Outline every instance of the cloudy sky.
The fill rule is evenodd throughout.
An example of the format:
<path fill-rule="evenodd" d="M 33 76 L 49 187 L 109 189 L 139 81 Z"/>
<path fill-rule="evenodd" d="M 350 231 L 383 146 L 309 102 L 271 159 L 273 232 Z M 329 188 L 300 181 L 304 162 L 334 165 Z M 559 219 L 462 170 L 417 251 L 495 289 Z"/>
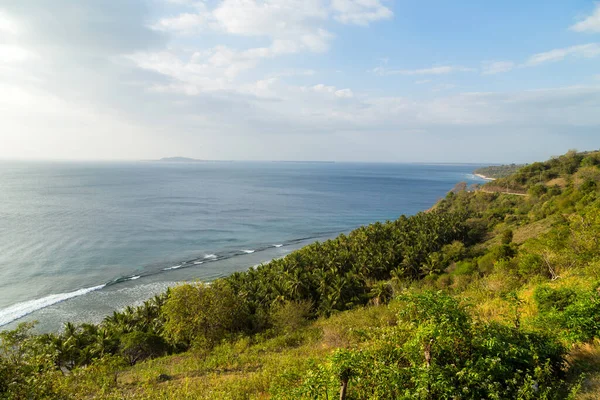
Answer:
<path fill-rule="evenodd" d="M 600 2 L 577 0 L 505 0 L 501 1 L 423 0 L 1 0 L 0 5 L 0 159 L 145 159 L 176 155 L 207 159 L 280 160 L 499 162 L 532 161 L 568 151 L 600 148 Z"/>

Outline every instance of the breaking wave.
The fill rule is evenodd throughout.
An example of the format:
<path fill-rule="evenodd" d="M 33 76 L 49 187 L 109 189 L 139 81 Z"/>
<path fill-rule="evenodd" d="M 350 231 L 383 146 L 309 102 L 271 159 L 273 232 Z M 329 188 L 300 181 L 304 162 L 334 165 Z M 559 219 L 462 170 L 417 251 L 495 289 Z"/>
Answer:
<path fill-rule="evenodd" d="M 83 295 L 103 288 L 107 285 L 100 285 L 98 286 L 80 289 L 72 292 L 53 294 L 39 299 L 31 300 L 15 304 L 4 309 L 0 310 L 0 327 L 21 318 L 33 312 L 47 307 L 69 299 Z"/>

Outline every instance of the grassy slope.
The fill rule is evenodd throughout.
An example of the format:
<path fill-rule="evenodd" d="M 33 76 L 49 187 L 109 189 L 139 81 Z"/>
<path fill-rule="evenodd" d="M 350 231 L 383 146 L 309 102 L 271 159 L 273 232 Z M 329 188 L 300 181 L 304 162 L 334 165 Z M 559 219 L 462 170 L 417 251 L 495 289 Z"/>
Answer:
<path fill-rule="evenodd" d="M 151 360 L 118 372 L 116 382 L 107 382 L 99 377 L 106 376 L 105 372 L 85 373 L 69 378 L 68 384 L 73 392 L 77 392 L 82 396 L 110 399 L 226 399 L 269 398 L 270 387 L 277 385 L 278 378 L 284 370 L 288 375 L 301 377 L 307 371 L 310 360 L 322 361 L 335 349 L 341 347 L 359 348 L 366 344 L 361 338 L 360 330 L 389 326 L 395 323 L 395 312 L 393 304 L 386 306 L 361 308 L 309 323 L 295 331 L 268 338 L 243 338 L 234 343 L 225 343 L 209 352 L 201 351 L 189 351 L 185 353 Z M 161 382 L 160 374 L 168 375 L 168 379 Z"/>
<path fill-rule="evenodd" d="M 104 379 L 99 379 L 97 374 L 85 374 L 69 379 L 72 391 L 95 398 L 121 399 L 269 399 L 272 386 L 277 386 L 278 378 L 283 371 L 290 375 L 303 376 L 311 360 L 322 362 L 338 347 L 360 348 L 369 344 L 361 340 L 360 330 L 389 326 L 395 322 L 395 303 L 386 306 L 368 307 L 344 312 L 326 319 L 318 320 L 295 332 L 268 339 L 250 341 L 247 337 L 234 343 L 226 343 L 209 352 L 190 351 L 141 363 L 118 373 L 116 383 L 111 382 L 107 385 Z M 589 343 L 571 348 L 569 360 L 572 365 L 570 377 L 574 381 L 579 379 L 580 373 L 586 373 L 578 399 L 600 399 L 600 342 Z M 511 304 L 494 295 L 494 282 L 488 278 L 474 281 L 459 297 L 472 306 L 472 313 L 480 319 L 510 322 L 512 315 Z M 520 287 L 518 294 L 523 302 L 523 324 L 528 325 L 538 313 L 532 297 L 536 282 Z M 555 287 L 574 286 L 591 288 L 591 281 L 597 277 L 586 274 L 572 274 L 550 284 Z M 168 375 L 169 379 L 161 382 L 160 374 Z"/>
<path fill-rule="evenodd" d="M 338 347 L 359 348 L 368 346 L 360 332 L 370 330 L 394 324 L 397 304 L 393 301 L 388 305 L 367 307 L 339 313 L 329 318 L 306 323 L 303 327 L 292 332 L 241 338 L 233 343 L 225 343 L 210 351 L 193 351 L 143 362 L 128 368 L 97 368 L 78 371 L 66 378 L 62 384 L 69 386 L 71 392 L 83 397 L 114 399 L 128 398 L 153 399 L 167 398 L 190 399 L 227 399 L 270 398 L 282 376 L 289 380 L 300 379 L 308 370 L 311 360 L 321 363 Z M 445 274 L 436 281 L 424 280 L 413 284 L 411 290 L 434 289 L 448 290 L 465 303 L 471 305 L 471 313 L 476 319 L 512 323 L 515 314 L 514 306 L 501 294 L 513 290 L 521 301 L 520 312 L 522 325 L 532 327 L 538 312 L 533 296 L 534 290 L 540 283 L 556 287 L 575 287 L 589 290 L 600 278 L 600 265 L 592 263 L 582 268 L 561 271 L 559 279 L 553 281 L 540 277 L 522 282 L 506 277 L 501 271 L 483 275 L 464 276 Z M 600 399 L 600 343 L 596 340 L 591 343 L 575 345 L 569 350 L 569 379 L 577 381 L 582 373 L 586 373 L 578 399 Z M 477 246 L 480 252 L 500 244 L 501 233 L 511 228 L 514 232 L 514 243 L 521 244 L 551 230 L 558 215 L 533 220 L 506 221 L 497 225 L 485 242 Z M 495 204 L 507 203 L 516 209 L 532 199 L 499 194 L 494 199 Z"/>
<path fill-rule="evenodd" d="M 107 375 L 102 372 L 94 374 L 84 373 L 69 379 L 72 390 L 95 398 L 118 399 L 251 399 L 268 399 L 282 372 L 300 377 L 306 372 L 310 361 L 324 362 L 334 349 L 341 347 L 360 348 L 369 344 L 361 340 L 360 330 L 389 326 L 395 322 L 395 302 L 388 305 L 367 307 L 340 313 L 329 318 L 312 322 L 297 331 L 268 338 L 243 338 L 234 343 L 226 343 L 209 352 L 192 350 L 185 353 L 147 361 L 118 372 L 116 382 L 108 384 L 97 376 Z M 502 277 L 492 274 L 472 281 L 463 290 L 457 291 L 456 296 L 472 307 L 472 315 L 483 320 L 510 323 L 514 312 L 510 303 L 496 294 L 508 283 Z M 600 399 L 600 342 L 589 343 L 571 348 L 569 359 L 572 366 L 570 376 L 573 381 L 579 379 L 580 373 L 586 373 L 578 399 Z M 552 287 L 578 287 L 588 289 L 600 278 L 600 271 L 594 268 L 564 273 L 560 279 L 549 283 Z M 517 287 L 517 294 L 522 301 L 522 317 L 524 326 L 530 325 L 537 314 L 532 292 L 540 282 L 535 280 Z M 543 220 L 516 228 L 515 238 L 520 242 L 550 229 L 550 221 Z M 499 240 L 497 236 L 492 236 L 486 244 L 491 246 Z M 167 375 L 169 379 L 162 382 L 158 377 L 162 374 Z"/>

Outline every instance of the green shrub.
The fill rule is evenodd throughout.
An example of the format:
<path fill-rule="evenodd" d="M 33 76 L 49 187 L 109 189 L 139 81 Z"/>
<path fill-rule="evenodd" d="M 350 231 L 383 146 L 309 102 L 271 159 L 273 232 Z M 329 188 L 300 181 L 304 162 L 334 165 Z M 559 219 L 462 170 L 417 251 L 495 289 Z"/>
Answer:
<path fill-rule="evenodd" d="M 477 271 L 477 265 L 476 265 L 471 261 L 461 261 L 456 263 L 455 270 L 454 268 L 453 274 L 458 276 L 463 275 L 471 275 Z"/>
<path fill-rule="evenodd" d="M 504 245 L 509 245 L 512 243 L 514 235 L 513 231 L 511 229 L 507 229 L 502 233 L 501 242 Z"/>
<path fill-rule="evenodd" d="M 562 382 L 565 348 L 551 336 L 522 330 L 498 324 L 474 323 L 464 307 L 451 297 L 441 293 L 426 292 L 402 296 L 399 317 L 402 324 L 373 337 L 372 347 L 360 350 L 337 350 L 326 363 L 312 365 L 298 386 L 289 388 L 286 394 L 279 394 L 276 398 L 297 399 L 319 399 L 334 398 L 347 383 L 348 399 L 530 399 L 565 399 L 569 388 Z"/>
<path fill-rule="evenodd" d="M 137 331 L 123 335 L 121 339 L 121 352 L 131 365 L 148 358 L 161 356 L 167 353 L 168 346 L 164 339 L 156 334 Z"/>
<path fill-rule="evenodd" d="M 538 198 L 547 193 L 547 187 L 541 183 L 531 187 L 528 192 L 529 195 L 534 197 L 538 197 Z"/>
<path fill-rule="evenodd" d="M 233 333 L 243 330 L 247 325 L 247 312 L 228 284 L 224 280 L 219 280 L 210 285 L 200 283 L 183 285 L 173 288 L 169 297 L 163 309 L 165 336 L 174 343 L 182 343 L 187 346 L 194 344 L 200 347 L 212 347 Z"/>
<path fill-rule="evenodd" d="M 270 316 L 271 322 L 276 331 L 280 333 L 291 333 L 306 325 L 311 314 L 312 303 L 306 301 L 287 301 L 273 306 Z"/>
<path fill-rule="evenodd" d="M 483 274 L 487 274 L 492 272 L 493 270 L 496 259 L 496 255 L 491 252 L 488 252 L 477 260 L 477 264 L 479 271 Z"/>
<path fill-rule="evenodd" d="M 546 285 L 537 287 L 534 293 L 534 298 L 540 312 L 563 311 L 577 300 L 578 294 L 576 291 L 570 288 L 562 288 L 554 289 Z"/>
<path fill-rule="evenodd" d="M 540 310 L 540 314 L 538 318 L 540 325 L 545 327 L 550 330 L 560 331 L 563 337 L 572 342 L 587 342 L 600 337 L 600 296 L 597 290 L 590 292 L 578 292 L 572 289 L 568 288 L 553 289 L 546 286 L 541 286 L 534 292 L 534 298 Z"/>
<path fill-rule="evenodd" d="M 537 254 L 527 253 L 523 253 L 519 255 L 517 262 L 518 263 L 517 270 L 519 275 L 527 277 L 546 273 L 546 267 L 543 262 L 542 258 Z"/>

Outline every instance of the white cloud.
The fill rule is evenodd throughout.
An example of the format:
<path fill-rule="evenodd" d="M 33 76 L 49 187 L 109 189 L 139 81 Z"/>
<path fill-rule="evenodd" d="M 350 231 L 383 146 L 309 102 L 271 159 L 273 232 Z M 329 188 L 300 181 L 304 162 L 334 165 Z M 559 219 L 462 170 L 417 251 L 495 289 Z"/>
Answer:
<path fill-rule="evenodd" d="M 304 34 L 311 29 L 309 24 L 317 20 L 325 20 L 327 16 L 327 11 L 320 0 L 225 0 L 212 11 L 213 18 L 227 32 L 233 34 L 276 37 L 287 36 L 296 36 Z"/>
<path fill-rule="evenodd" d="M 334 86 L 329 86 L 322 84 L 317 84 L 310 88 L 312 90 L 316 92 L 334 93 L 336 89 Z"/>
<path fill-rule="evenodd" d="M 524 65 L 529 67 L 538 65 L 549 62 L 561 61 L 570 56 L 578 57 L 591 58 L 596 57 L 600 55 L 600 44 L 596 43 L 589 43 L 591 44 L 578 45 L 566 48 L 556 49 L 546 52 L 535 54 L 528 59 Z"/>
<path fill-rule="evenodd" d="M 171 82 L 167 84 L 153 84 L 151 90 L 155 92 L 175 92 L 190 95 L 197 95 L 201 93 L 223 91 L 237 93 L 266 95 L 265 83 L 275 83 L 279 78 L 294 76 L 312 76 L 316 72 L 312 70 L 286 70 L 276 73 L 265 79 L 250 83 L 238 82 L 238 76 L 242 73 L 256 67 L 262 59 L 273 57 L 296 49 L 287 47 L 277 42 L 270 47 L 264 48 L 253 48 L 241 51 L 224 46 L 219 46 L 203 51 L 189 51 L 172 49 L 160 52 L 139 52 L 126 57 L 140 68 L 161 74 L 169 78 Z M 269 91 L 268 96 L 274 96 L 274 93 Z"/>
<path fill-rule="evenodd" d="M 570 29 L 577 32 L 600 33 L 600 3 L 598 3 L 595 10 L 591 15 L 579 22 L 573 25 Z"/>
<path fill-rule="evenodd" d="M 600 125 L 600 87 L 553 89 L 533 92 L 487 93 L 430 92 L 450 87 L 436 85 L 449 79 L 451 73 L 475 71 L 466 67 L 442 64 L 420 69 L 390 69 L 384 63 L 376 73 L 405 75 L 418 84 L 431 83 L 414 98 L 378 95 L 372 93 L 396 93 L 403 89 L 377 85 L 361 91 L 346 84 L 360 79 L 350 67 L 338 75 L 339 60 L 326 60 L 318 73 L 309 69 L 312 61 L 290 58 L 258 68 L 277 56 L 326 50 L 332 43 L 331 23 L 361 24 L 374 17 L 350 17 L 352 9 L 346 9 L 346 21 L 330 0 L 316 1 L 207 1 L 205 9 L 193 1 L 175 0 L 186 14 L 172 15 L 156 23 L 151 31 L 147 24 L 155 14 L 154 1 L 132 0 L 110 4 L 93 0 L 52 0 L 28 0 L 1 6 L 20 24 L 15 27 L 0 21 L 4 54 L 12 54 L 10 64 L 0 55 L 0 118 L 3 122 L 1 157 L 153 158 L 198 149 L 197 157 L 216 158 L 295 159 L 323 158 L 382 160 L 416 159 L 420 157 L 446 158 L 451 145 L 457 147 L 456 159 L 490 148 L 490 154 L 515 151 L 500 132 L 515 136 L 533 128 L 541 133 L 523 137 L 524 141 L 543 138 L 545 146 L 552 141 L 547 138 L 561 134 L 570 147 L 578 146 L 576 138 L 586 136 L 591 144 Z M 376 1 L 355 1 L 364 9 L 378 9 Z M 563 58 L 594 52 L 589 49 L 566 52 Z M 57 7 L 66 11 L 49 20 L 46 15 Z M 489 64 L 477 71 L 498 70 L 502 66 Z M 179 34 L 198 36 L 180 38 Z"/>
<path fill-rule="evenodd" d="M 429 79 L 425 79 L 423 80 L 418 80 L 414 82 L 415 84 L 420 85 L 430 83 L 433 81 Z"/>
<path fill-rule="evenodd" d="M 233 81 L 242 71 L 255 67 L 257 55 L 251 53 L 237 52 L 224 46 L 218 46 L 207 51 L 201 52 L 185 53 L 178 55 L 170 51 L 166 51 L 153 53 L 141 52 L 128 56 L 139 68 L 159 73 L 170 78 L 174 81 L 167 85 L 153 85 L 152 90 L 162 92 L 169 91 L 180 92 L 189 95 L 194 95 L 205 92 L 228 90 L 233 86 Z"/>
<path fill-rule="evenodd" d="M 531 67 L 535 67 L 547 63 L 562 61 L 569 57 L 592 58 L 600 56 L 600 44 L 596 43 L 588 43 L 590 44 L 578 45 L 565 48 L 555 49 L 545 52 L 535 54 L 530 57 L 523 63 L 519 65 L 511 61 L 487 61 L 482 63 L 481 75 L 491 75 L 501 73 L 508 72 L 516 68 Z"/>
<path fill-rule="evenodd" d="M 174 17 L 169 17 L 161 19 L 156 23 L 152 25 L 153 29 L 161 31 L 172 31 L 187 34 L 192 34 L 206 28 L 205 26 L 209 21 L 206 14 L 202 13 L 184 13 Z"/>
<path fill-rule="evenodd" d="M 385 67 L 377 67 L 371 71 L 381 76 L 394 75 L 405 75 L 409 76 L 430 75 L 444 75 L 459 72 L 470 72 L 475 71 L 474 69 L 460 66 L 437 66 L 439 67 L 434 67 L 422 69 L 408 70 L 397 70 L 389 69 Z"/>
<path fill-rule="evenodd" d="M 331 6 L 334 12 L 334 19 L 345 24 L 353 24 L 365 26 L 372 22 L 384 19 L 388 19 L 393 17 L 393 12 L 388 8 L 382 5 L 379 0 L 332 0 Z"/>
<path fill-rule="evenodd" d="M 307 36 L 323 36 L 319 31 L 318 22 L 328 19 L 328 12 L 321 0 L 223 0 L 210 10 L 202 3 L 198 5 L 196 13 L 184 13 L 174 17 L 163 18 L 153 25 L 153 29 L 183 33 L 190 33 L 207 29 L 234 35 L 247 36 L 258 36 L 269 37 L 273 39 L 300 39 Z"/>
<path fill-rule="evenodd" d="M 316 84 L 308 89 L 317 93 L 323 93 L 330 94 L 338 98 L 353 98 L 354 94 L 352 90 L 348 88 L 344 89 L 338 89 L 334 86 L 330 86 L 322 84 Z"/>
<path fill-rule="evenodd" d="M 1 10 L 0 11 L 0 33 L 3 33 L 11 35 L 16 35 L 20 32 L 20 28 L 17 22 L 10 18 L 8 14 Z"/>
<path fill-rule="evenodd" d="M 335 96 L 341 98 L 353 98 L 354 96 L 354 95 L 351 89 L 345 88 L 347 89 L 343 89 L 335 91 Z"/>
<path fill-rule="evenodd" d="M 514 62 L 508 61 L 491 61 L 487 62 L 483 62 L 482 69 L 482 75 L 491 75 L 501 73 L 508 72 L 514 69 L 516 65 Z"/>
<path fill-rule="evenodd" d="M 214 32 L 236 36 L 264 37 L 270 39 L 271 43 L 268 47 L 247 49 L 257 57 L 272 57 L 278 55 L 290 54 L 306 51 L 317 53 L 327 51 L 334 36 L 320 25 L 329 18 L 329 11 L 322 0 L 223 0 L 210 10 L 202 3 L 196 6 L 196 13 L 184 13 L 174 17 L 163 18 L 151 26 L 156 30 L 188 35 L 208 30 Z"/>
<path fill-rule="evenodd" d="M 213 3 L 185 3 L 193 9 L 181 14 L 160 19 L 150 27 L 155 30 L 183 35 L 193 35 L 209 32 L 236 37 L 255 37 L 270 40 L 266 46 L 235 49 L 228 46 L 217 46 L 201 51 L 179 50 L 170 48 L 157 52 L 137 52 L 127 57 L 140 68 L 161 74 L 170 80 L 166 83 L 153 83 L 150 89 L 155 92 L 172 92 L 195 96 L 210 92 L 226 92 L 265 97 L 276 97 L 277 80 L 286 74 L 269 74 L 263 79 L 249 81 L 240 74 L 254 69 L 266 59 L 303 52 L 320 53 L 327 51 L 334 36 L 324 27 L 333 18 L 341 23 L 363 25 L 377 20 L 391 17 L 391 11 L 380 4 L 378 0 L 274 0 L 220 0 Z M 350 90 L 316 85 L 310 90 L 327 94 L 336 98 L 351 99 L 355 94 Z"/>
<path fill-rule="evenodd" d="M 34 57 L 34 54 L 30 51 L 22 47 L 16 45 L 6 44 L 0 44 L 0 64 L 5 63 L 17 63 L 26 61 Z"/>
<path fill-rule="evenodd" d="M 271 50 L 273 54 L 288 54 L 302 51 L 321 52 L 328 50 L 333 35 L 322 26 L 331 18 L 346 24 L 367 25 L 372 22 L 392 17 L 393 13 L 381 4 L 379 0 L 334 0 L 330 3 L 325 0 L 221 0 L 211 10 L 203 3 L 194 4 L 195 11 L 169 17 L 162 18 L 151 26 L 154 30 L 189 35 L 207 30 L 231 35 L 264 37 L 272 39 Z"/>

